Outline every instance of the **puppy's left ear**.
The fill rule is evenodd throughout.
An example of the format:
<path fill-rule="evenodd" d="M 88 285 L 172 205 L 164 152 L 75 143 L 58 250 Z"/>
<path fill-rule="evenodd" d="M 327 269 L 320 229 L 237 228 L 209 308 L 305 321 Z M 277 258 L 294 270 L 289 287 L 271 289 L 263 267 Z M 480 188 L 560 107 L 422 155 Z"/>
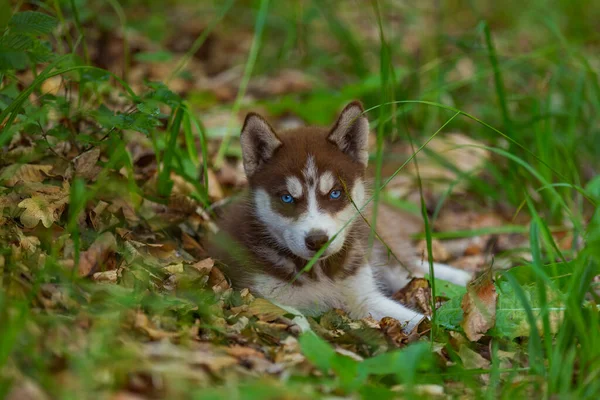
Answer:
<path fill-rule="evenodd" d="M 357 101 L 353 101 L 344 108 L 330 132 L 327 139 L 338 147 L 342 151 L 366 167 L 368 162 L 368 146 L 369 124 L 367 119 L 363 114 L 363 107 L 361 103 Z"/>

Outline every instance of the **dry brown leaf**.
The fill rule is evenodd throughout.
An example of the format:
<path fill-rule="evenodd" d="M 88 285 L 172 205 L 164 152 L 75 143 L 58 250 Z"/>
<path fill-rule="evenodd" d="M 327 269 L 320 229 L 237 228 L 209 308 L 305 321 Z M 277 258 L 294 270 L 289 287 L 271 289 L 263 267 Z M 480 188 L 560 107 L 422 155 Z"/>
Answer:
<path fill-rule="evenodd" d="M 408 337 L 407 333 L 403 331 L 403 326 L 400 322 L 393 318 L 389 317 L 385 317 L 381 319 L 379 324 L 382 331 L 391 341 L 394 345 L 398 346 L 402 346 L 408 344 Z"/>
<path fill-rule="evenodd" d="M 233 345 L 224 349 L 226 353 L 234 357 L 239 358 L 245 358 L 252 357 L 265 358 L 265 355 L 261 352 L 255 349 L 250 347 L 237 345 Z"/>
<path fill-rule="evenodd" d="M 159 340 L 167 338 L 178 337 L 180 334 L 180 332 L 170 332 L 162 330 L 155 328 L 147 316 L 147 315 L 140 311 L 136 313 L 134 320 L 134 328 L 148 335 L 149 338 L 153 340 Z"/>
<path fill-rule="evenodd" d="M 210 258 L 205 259 L 197 262 L 191 265 L 191 267 L 195 269 L 204 274 L 209 274 L 211 271 L 214 265 L 214 260 Z"/>
<path fill-rule="evenodd" d="M 249 305 L 248 310 L 251 314 L 259 318 L 259 320 L 268 322 L 273 321 L 287 314 L 287 311 L 279 307 L 267 300 L 262 298 L 257 298 Z"/>
<path fill-rule="evenodd" d="M 33 228 L 41 221 L 44 227 L 49 228 L 54 222 L 58 221 L 69 199 L 70 184 L 65 180 L 61 188 L 54 186 L 46 185 L 32 184 L 30 189 L 36 189 L 30 198 L 24 200 L 19 203 L 18 207 L 24 209 L 20 217 L 21 221 L 26 228 Z"/>
<path fill-rule="evenodd" d="M 93 274 L 93 279 L 98 282 L 101 282 L 116 283 L 118 278 L 118 271 L 116 270 L 109 270 L 111 271 L 107 271 L 97 272 Z"/>
<path fill-rule="evenodd" d="M 486 369 L 490 367 L 490 361 L 485 358 L 478 353 L 471 349 L 466 345 L 462 344 L 459 348 L 458 355 L 461 359 L 465 368 L 468 369 Z"/>
<path fill-rule="evenodd" d="M 416 385 L 411 385 L 409 393 L 413 396 L 417 396 L 417 398 L 437 398 L 435 397 L 445 398 L 445 394 L 444 387 L 440 385 L 430 384 L 418 384 Z M 403 385 L 396 385 L 391 388 L 392 391 L 402 393 L 407 391 L 407 386 Z"/>
<path fill-rule="evenodd" d="M 41 221 L 44 227 L 49 228 L 55 221 L 55 215 L 54 210 L 46 198 L 39 196 L 34 196 L 19 202 L 18 207 L 23 208 L 24 210 L 20 217 L 21 223 L 27 228 L 34 228 Z"/>
<path fill-rule="evenodd" d="M 38 237 L 34 236 L 27 236 L 21 232 L 20 229 L 17 233 L 19 238 L 19 243 L 21 247 L 22 248 L 28 252 L 33 253 L 41 243 Z"/>
<path fill-rule="evenodd" d="M 219 294 L 230 288 L 229 284 L 223 273 L 216 267 L 214 267 L 210 270 L 208 283 L 215 293 Z"/>
<path fill-rule="evenodd" d="M 211 168 L 206 171 L 208 178 L 208 194 L 210 198 L 216 201 L 221 200 L 224 196 L 223 190 L 216 175 Z"/>
<path fill-rule="evenodd" d="M 436 239 L 432 239 L 432 251 L 433 261 L 438 262 L 444 262 L 450 259 L 451 255 L 442 242 Z M 427 258 L 428 260 L 427 244 L 426 240 L 421 240 L 416 247 L 419 255 L 424 255 L 426 260 Z"/>
<path fill-rule="evenodd" d="M 50 175 L 50 171 L 54 168 L 52 165 L 22 164 L 15 164 L 4 168 L 0 174 L 0 181 L 5 180 L 4 184 L 10 187 L 15 186 L 18 182 L 22 181 L 26 183 L 35 182 L 42 182 Z"/>
<path fill-rule="evenodd" d="M 109 232 L 105 232 L 98 237 L 92 244 L 89 249 L 83 252 L 80 257 L 78 271 L 80 276 L 87 276 L 94 272 L 102 265 L 106 264 L 117 249 L 117 243 L 113 234 Z"/>
<path fill-rule="evenodd" d="M 86 179 L 95 179 L 100 172 L 102 168 L 96 165 L 96 164 L 100 156 L 100 148 L 96 147 L 91 150 L 85 152 L 73 159 L 76 174 Z"/>
<path fill-rule="evenodd" d="M 419 311 L 427 315 L 431 315 L 431 291 L 429 283 L 425 278 L 413 278 L 405 287 L 395 293 L 392 298 L 411 308 Z"/>
<path fill-rule="evenodd" d="M 497 292 L 492 279 L 492 270 L 490 268 L 468 285 L 467 292 L 464 296 L 461 305 L 464 315 L 461 325 L 468 339 L 472 341 L 477 341 L 491 328 L 495 325 L 496 315 Z"/>
<path fill-rule="evenodd" d="M 188 251 L 192 255 L 199 258 L 202 255 L 206 253 L 205 249 L 192 237 L 184 232 L 183 232 L 181 237 L 182 239 L 182 243 L 184 250 Z"/>

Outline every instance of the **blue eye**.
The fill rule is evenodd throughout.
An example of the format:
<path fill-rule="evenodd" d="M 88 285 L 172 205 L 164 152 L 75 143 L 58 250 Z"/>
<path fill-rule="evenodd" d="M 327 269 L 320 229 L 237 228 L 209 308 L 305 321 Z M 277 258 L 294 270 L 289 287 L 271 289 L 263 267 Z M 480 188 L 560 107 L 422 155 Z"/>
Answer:
<path fill-rule="evenodd" d="M 341 196 L 342 192 L 339 190 L 332 190 L 330 193 L 330 198 L 333 199 L 339 199 Z"/>
<path fill-rule="evenodd" d="M 281 200 L 285 203 L 289 204 L 294 202 L 294 198 L 289 194 L 285 194 L 281 196 Z"/>

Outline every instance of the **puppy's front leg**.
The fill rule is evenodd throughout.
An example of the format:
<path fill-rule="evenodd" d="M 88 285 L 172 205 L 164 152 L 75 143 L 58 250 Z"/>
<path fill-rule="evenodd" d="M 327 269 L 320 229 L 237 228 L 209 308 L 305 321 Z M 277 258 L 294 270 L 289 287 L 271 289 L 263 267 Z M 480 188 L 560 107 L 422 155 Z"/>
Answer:
<path fill-rule="evenodd" d="M 368 264 L 362 268 L 353 276 L 345 279 L 342 284 L 342 295 L 348 312 L 351 317 L 356 319 L 370 316 L 379 321 L 383 317 L 391 317 L 403 323 L 407 323 L 405 330 L 409 331 L 423 319 L 423 315 L 402 305 L 387 297 L 381 292 L 377 286 L 372 269 Z"/>

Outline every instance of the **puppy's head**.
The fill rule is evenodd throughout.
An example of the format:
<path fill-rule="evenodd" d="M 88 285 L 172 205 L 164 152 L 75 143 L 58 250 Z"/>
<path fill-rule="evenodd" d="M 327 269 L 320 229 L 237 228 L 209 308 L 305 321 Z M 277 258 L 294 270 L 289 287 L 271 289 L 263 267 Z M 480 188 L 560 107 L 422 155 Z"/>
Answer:
<path fill-rule="evenodd" d="M 241 136 L 244 167 L 251 187 L 256 215 L 262 222 L 279 244 L 301 258 L 310 259 L 324 245 L 331 240 L 329 247 L 323 252 L 323 257 L 327 257 L 339 251 L 346 241 L 351 224 L 345 225 L 366 202 L 364 176 L 368 160 L 368 141 L 369 127 L 360 102 L 351 102 L 341 113 L 332 128 L 307 127 L 276 133 L 265 119 L 254 113 L 249 114 L 246 118 Z"/>

